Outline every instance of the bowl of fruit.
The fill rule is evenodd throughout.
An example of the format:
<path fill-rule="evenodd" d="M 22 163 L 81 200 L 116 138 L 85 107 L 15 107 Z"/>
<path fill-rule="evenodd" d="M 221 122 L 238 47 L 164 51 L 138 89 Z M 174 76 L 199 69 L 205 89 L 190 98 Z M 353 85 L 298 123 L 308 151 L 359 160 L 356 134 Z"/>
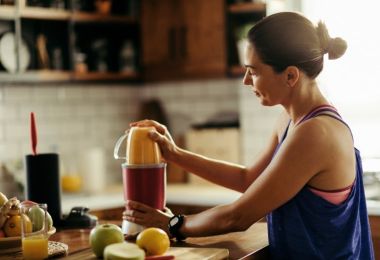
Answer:
<path fill-rule="evenodd" d="M 15 197 L 8 199 L 4 194 L 0 192 L 0 253 L 7 253 L 16 252 L 21 250 L 21 218 L 30 223 L 29 228 L 31 233 L 35 228 L 41 225 L 41 219 L 45 218 L 44 213 L 37 210 L 30 211 L 28 214 L 21 213 L 21 207 L 22 203 Z M 48 234 L 50 235 L 54 234 L 56 230 L 53 226 L 52 217 L 47 212 L 48 226 Z"/>

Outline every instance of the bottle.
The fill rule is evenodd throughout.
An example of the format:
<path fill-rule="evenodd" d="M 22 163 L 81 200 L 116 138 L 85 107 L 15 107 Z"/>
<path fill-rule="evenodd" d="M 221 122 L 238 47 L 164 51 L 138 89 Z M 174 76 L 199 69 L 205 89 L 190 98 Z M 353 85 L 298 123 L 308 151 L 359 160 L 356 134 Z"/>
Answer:
<path fill-rule="evenodd" d="M 135 63 L 135 50 L 132 41 L 127 40 L 123 45 L 121 49 L 120 58 L 120 71 L 125 72 L 133 72 L 136 70 Z"/>

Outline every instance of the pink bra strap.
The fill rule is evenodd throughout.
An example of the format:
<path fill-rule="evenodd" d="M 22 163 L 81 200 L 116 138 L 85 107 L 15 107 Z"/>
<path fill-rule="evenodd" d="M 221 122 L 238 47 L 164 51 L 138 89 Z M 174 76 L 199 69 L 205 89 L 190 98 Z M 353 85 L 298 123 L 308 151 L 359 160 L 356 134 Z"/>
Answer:
<path fill-rule="evenodd" d="M 341 117 L 339 113 L 337 112 L 336 108 L 330 105 L 322 105 L 313 109 L 300 120 L 294 125 L 298 125 L 299 124 L 324 112 L 330 112 L 334 113 L 337 117 L 341 119 Z"/>

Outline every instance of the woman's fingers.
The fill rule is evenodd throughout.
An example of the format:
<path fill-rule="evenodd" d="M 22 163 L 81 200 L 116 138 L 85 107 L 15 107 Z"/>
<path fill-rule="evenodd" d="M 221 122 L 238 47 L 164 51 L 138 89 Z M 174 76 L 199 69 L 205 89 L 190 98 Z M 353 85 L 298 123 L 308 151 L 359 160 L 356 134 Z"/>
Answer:
<path fill-rule="evenodd" d="M 146 225 L 146 221 L 143 220 L 145 219 L 141 219 L 136 217 L 127 216 L 123 216 L 123 219 L 128 221 L 131 222 L 138 224 L 143 226 Z"/>
<path fill-rule="evenodd" d="M 154 141 L 161 145 L 164 144 L 165 144 L 166 140 L 165 137 L 158 132 L 154 131 L 151 131 L 150 130 L 149 135 L 152 139 Z"/>
<path fill-rule="evenodd" d="M 153 120 L 146 119 L 144 120 L 138 121 L 130 123 L 130 126 L 151 126 L 155 127 L 160 134 L 165 134 L 166 130 L 166 127 L 158 122 Z"/>
<path fill-rule="evenodd" d="M 126 202 L 127 209 L 130 209 L 139 211 L 143 213 L 148 213 L 150 211 L 154 210 L 153 208 L 149 206 L 139 202 L 128 200 Z"/>

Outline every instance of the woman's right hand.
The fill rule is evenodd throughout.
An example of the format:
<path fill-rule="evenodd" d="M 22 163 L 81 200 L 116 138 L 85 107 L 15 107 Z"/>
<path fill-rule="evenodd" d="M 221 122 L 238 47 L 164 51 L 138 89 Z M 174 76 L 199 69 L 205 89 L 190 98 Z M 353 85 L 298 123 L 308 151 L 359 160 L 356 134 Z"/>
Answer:
<path fill-rule="evenodd" d="M 157 142 L 160 147 L 163 157 L 166 161 L 171 161 L 173 158 L 178 149 L 166 126 L 161 124 L 156 121 L 147 119 L 139 121 L 130 123 L 130 127 L 136 126 L 145 127 L 149 126 L 153 126 L 156 130 L 149 133 L 149 137 L 154 141 Z"/>

